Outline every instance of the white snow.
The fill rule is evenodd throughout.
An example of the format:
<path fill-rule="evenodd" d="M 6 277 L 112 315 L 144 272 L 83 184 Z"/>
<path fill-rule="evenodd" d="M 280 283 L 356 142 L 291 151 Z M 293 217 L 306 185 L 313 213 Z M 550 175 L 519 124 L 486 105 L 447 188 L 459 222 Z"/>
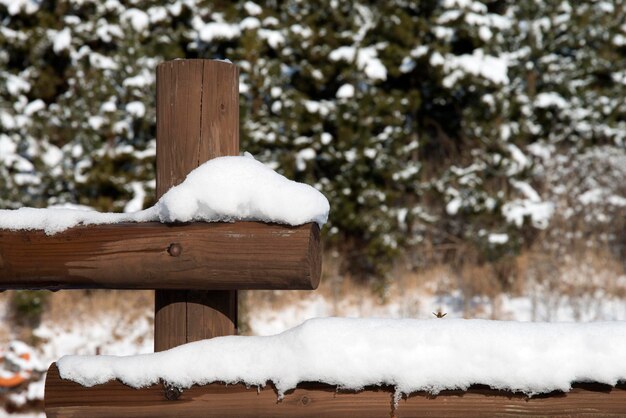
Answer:
<path fill-rule="evenodd" d="M 142 211 L 131 213 L 104 213 L 92 211 L 50 208 L 46 209 L 24 208 L 13 210 L 0 210 L 0 228 L 14 230 L 43 230 L 48 234 L 54 234 L 78 225 L 108 224 L 126 222 L 146 222 L 150 221 L 177 222 L 203 221 L 210 222 L 239 220 L 273 222 L 292 225 L 299 225 L 309 222 L 316 222 L 321 226 L 328 220 L 329 202 L 321 193 L 311 186 L 289 180 L 253 158 L 249 153 L 242 157 L 237 156 L 216 158 L 205 163 L 190 173 L 184 182 L 165 193 L 155 206 Z"/>
<path fill-rule="evenodd" d="M 435 51 L 431 56 L 429 61 L 432 66 L 436 66 L 445 64 L 446 63 L 446 59 L 437 51 Z"/>
<path fill-rule="evenodd" d="M 87 122 L 90 127 L 95 131 L 98 131 L 103 126 L 106 121 L 107 120 L 103 117 L 99 115 L 93 115 L 88 118 Z"/>
<path fill-rule="evenodd" d="M 493 36 L 492 30 L 485 26 L 480 26 L 479 29 L 479 36 L 482 40 L 486 42 L 490 41 Z"/>
<path fill-rule="evenodd" d="M 60 148 L 52 144 L 48 144 L 46 151 L 42 155 L 42 159 L 45 164 L 49 167 L 55 167 L 61 164 L 63 157 L 63 153 Z"/>
<path fill-rule="evenodd" d="M 541 202 L 541 197 L 533 187 L 528 183 L 523 181 L 511 180 L 511 185 L 517 189 L 528 199 L 533 202 Z"/>
<path fill-rule="evenodd" d="M 361 48 L 357 48 L 353 46 L 342 46 L 332 51 L 329 55 L 329 59 L 333 61 L 343 61 L 352 62 L 356 59 L 357 67 L 364 72 L 367 77 L 373 80 L 386 80 L 387 76 L 387 69 L 378 57 L 378 52 L 376 47 L 372 46 Z"/>
<path fill-rule="evenodd" d="M 10 74 L 6 74 L 6 87 L 9 93 L 13 96 L 17 96 L 23 92 L 29 92 L 31 87 L 30 83 L 25 80 L 21 77 Z"/>
<path fill-rule="evenodd" d="M 554 204 L 551 202 L 535 202 L 529 199 L 517 199 L 507 203 L 503 206 L 502 213 L 507 222 L 515 224 L 517 227 L 521 227 L 524 223 L 524 218 L 529 217 L 533 226 L 539 229 L 544 229 L 548 226 L 550 218 L 551 218 L 554 212 Z"/>
<path fill-rule="evenodd" d="M 530 161 L 520 149 L 515 145 L 510 142 L 507 146 L 512 158 L 512 164 L 507 173 L 510 176 L 520 173 L 530 165 Z"/>
<path fill-rule="evenodd" d="M 97 68 L 105 70 L 116 70 L 118 67 L 117 63 L 112 59 L 96 52 L 91 52 L 89 55 L 89 60 L 91 65 Z"/>
<path fill-rule="evenodd" d="M 221 22 L 212 22 L 204 24 L 199 31 L 199 36 L 201 40 L 208 43 L 216 39 L 232 39 L 240 36 L 241 32 L 239 26 L 234 24 L 230 24 Z"/>
<path fill-rule="evenodd" d="M 584 205 L 597 204 L 602 202 L 606 198 L 604 190 L 597 188 L 586 191 L 578 196 L 578 200 Z"/>
<path fill-rule="evenodd" d="M 143 205 L 146 195 L 144 188 L 141 182 L 132 182 L 130 184 L 133 194 L 133 198 L 125 205 L 124 209 L 124 213 L 131 213 L 139 211 L 143 209 Z"/>
<path fill-rule="evenodd" d="M 32 14 L 38 11 L 40 7 L 41 2 L 36 0 L 0 0 L 0 4 L 4 5 L 7 9 L 8 13 L 13 16 L 23 12 L 27 14 Z"/>
<path fill-rule="evenodd" d="M 509 238 L 508 234 L 504 233 L 492 233 L 488 235 L 488 242 L 492 244 L 504 244 L 508 242 Z"/>
<path fill-rule="evenodd" d="M 526 182 L 521 181 L 511 180 L 511 185 L 524 195 L 524 199 L 516 199 L 505 204 L 502 208 L 502 213 L 507 222 L 515 224 L 518 228 L 522 226 L 526 217 L 530 218 L 531 224 L 538 229 L 545 229 L 548 225 L 551 218 L 554 213 L 555 207 L 554 203 L 549 201 L 542 201 L 540 195 L 531 185 Z"/>
<path fill-rule="evenodd" d="M 145 216 L 140 220 L 139 214 L 143 214 L 143 212 L 134 214 L 102 213 L 93 211 L 61 208 L 48 208 L 44 209 L 34 208 L 22 208 L 15 210 L 0 210 L 0 228 L 12 230 L 44 230 L 46 234 L 51 235 L 65 230 L 78 225 L 103 224 L 110 224 L 124 222 L 131 222 L 148 221 L 153 220 L 153 217 Z"/>
<path fill-rule="evenodd" d="M 136 87 L 140 88 L 145 87 L 150 85 L 154 82 L 154 78 L 149 71 L 145 70 L 135 76 L 127 78 L 123 81 L 123 86 L 128 87 Z"/>
<path fill-rule="evenodd" d="M 415 61 L 409 57 L 405 57 L 402 62 L 399 68 L 400 72 L 405 73 L 411 72 L 415 67 L 416 65 Z"/>
<path fill-rule="evenodd" d="M 244 3 L 244 8 L 249 15 L 254 16 L 258 15 L 262 13 L 262 7 L 257 4 L 251 1 L 246 1 L 248 2 Z"/>
<path fill-rule="evenodd" d="M 27 160 L 17 153 L 17 146 L 13 140 L 8 136 L 4 134 L 0 134 L 0 163 L 4 164 L 5 166 L 13 168 L 20 172 L 29 172 L 34 169 L 33 165 Z"/>
<path fill-rule="evenodd" d="M 117 110 L 117 106 L 115 102 L 115 98 L 110 98 L 112 99 L 106 102 L 105 102 L 101 105 L 100 110 L 102 112 L 113 112 Z"/>
<path fill-rule="evenodd" d="M 129 103 L 126 105 L 126 111 L 133 116 L 137 118 L 142 118 L 145 114 L 146 111 L 145 106 L 142 102 L 138 101 L 134 101 Z"/>
<path fill-rule="evenodd" d="M 622 207 L 626 207 L 626 198 L 616 195 L 610 195 L 607 199 L 608 203 L 615 206 Z"/>
<path fill-rule="evenodd" d="M 446 213 L 453 216 L 457 214 L 463 202 L 461 198 L 457 196 L 452 199 L 447 203 L 446 208 Z"/>
<path fill-rule="evenodd" d="M 23 113 L 28 116 L 31 116 L 39 112 L 44 109 L 45 109 L 46 106 L 42 99 L 37 99 L 33 101 L 28 103 L 24 108 Z"/>
<path fill-rule="evenodd" d="M 69 48 L 71 44 L 71 33 L 69 28 L 65 28 L 57 33 L 53 41 L 53 51 L 58 54 L 63 51 Z"/>
<path fill-rule="evenodd" d="M 566 108 L 569 106 L 566 100 L 562 96 L 557 93 L 553 92 L 544 92 L 537 95 L 534 102 L 536 107 L 543 108 L 553 107 L 562 108 Z"/>
<path fill-rule="evenodd" d="M 502 57 L 487 55 L 480 49 L 476 49 L 470 54 L 466 54 L 457 56 L 453 54 L 446 54 L 445 58 L 438 53 L 434 53 L 431 57 L 430 62 L 432 66 L 443 65 L 445 71 L 448 75 L 444 78 L 443 83 L 445 87 L 450 88 L 454 86 L 456 82 L 468 73 L 491 81 L 496 84 L 509 84 L 508 69 L 508 61 Z"/>
<path fill-rule="evenodd" d="M 143 11 L 136 8 L 132 8 L 125 11 L 121 16 L 121 21 L 128 21 L 132 27 L 135 31 L 140 33 L 147 29 L 150 23 L 150 19 L 147 13 Z"/>
<path fill-rule="evenodd" d="M 270 47 L 277 49 L 285 43 L 285 37 L 281 32 L 276 30 L 261 29 L 257 32 L 260 38 L 266 40 Z"/>
<path fill-rule="evenodd" d="M 344 84 L 337 90 L 336 97 L 339 99 L 348 99 L 353 97 L 355 92 L 355 87 L 351 84 Z"/>
<path fill-rule="evenodd" d="M 97 22 L 98 26 L 96 30 L 96 33 L 101 40 L 105 42 L 111 42 L 114 37 L 120 39 L 124 37 L 124 33 L 118 24 L 110 24 L 102 19 Z"/>
<path fill-rule="evenodd" d="M 418 320 L 412 319 L 364 319 L 326 318 L 309 320 L 297 327 L 277 335 L 265 337 L 226 336 L 187 344 L 164 352 L 125 357 L 107 356 L 65 356 L 57 362 L 61 377 L 89 387 L 117 379 L 133 387 L 145 387 L 162 380 L 180 388 L 217 382 L 234 383 L 263 386 L 269 381 L 275 384 L 280 396 L 303 381 L 323 382 L 345 389 L 358 390 L 369 385 L 393 385 L 399 395 L 418 391 L 438 392 L 447 389 L 465 389 L 474 384 L 484 384 L 493 388 L 521 392 L 531 395 L 559 390 L 568 392 L 573 382 L 589 381 L 613 385 L 626 378 L 626 357 L 622 354 L 626 342 L 626 324 L 622 322 L 568 323 L 531 323 L 481 320 L 445 319 Z"/>
<path fill-rule="evenodd" d="M 257 18 L 249 16 L 245 18 L 241 21 L 239 25 L 242 30 L 251 30 L 259 28 L 261 26 L 261 22 Z"/>
<path fill-rule="evenodd" d="M 146 310 L 145 315 L 141 315 L 136 318 L 129 318 L 128 313 L 120 310 L 87 318 L 75 318 L 66 323 L 60 323 L 48 320 L 41 324 L 33 331 L 33 335 L 45 342 L 40 348 L 40 355 L 47 369 L 52 362 L 69 353 L 84 355 L 94 354 L 100 352 L 111 355 L 126 355 L 142 353 L 149 353 L 153 351 L 151 310 Z"/>
<path fill-rule="evenodd" d="M 315 159 L 317 155 L 316 151 L 312 148 L 306 148 L 299 151 L 296 155 L 296 166 L 298 171 L 304 171 L 307 165 L 306 162 Z"/>
<path fill-rule="evenodd" d="M 320 140 L 323 145 L 327 145 L 331 143 L 333 138 L 331 134 L 327 132 L 323 132 L 320 136 Z"/>
<path fill-rule="evenodd" d="M 325 117 L 335 110 L 335 103 L 327 100 L 317 101 L 310 100 L 306 100 L 302 102 L 309 113 L 319 113 L 323 117 Z"/>
<path fill-rule="evenodd" d="M 244 157 L 222 157 L 211 160 L 189 174 L 183 183 L 167 192 L 156 205 L 159 212 L 159 219 L 164 222 L 186 222 L 194 220 L 226 221 L 243 220 L 257 220 L 297 225 L 312 222 L 322 225 L 326 222 L 329 210 L 328 200 L 319 192 L 310 186 L 288 180 L 248 155 Z"/>
<path fill-rule="evenodd" d="M 155 6 L 147 10 L 148 16 L 149 14 L 149 19 L 150 23 L 158 23 L 166 20 L 168 15 L 167 10 L 165 7 L 161 6 Z"/>
<path fill-rule="evenodd" d="M 416 65 L 415 58 L 419 58 L 427 54 L 429 49 L 428 46 L 423 45 L 419 45 L 410 51 L 410 56 L 405 57 L 402 62 L 399 68 L 401 72 L 406 73 L 412 71 Z"/>

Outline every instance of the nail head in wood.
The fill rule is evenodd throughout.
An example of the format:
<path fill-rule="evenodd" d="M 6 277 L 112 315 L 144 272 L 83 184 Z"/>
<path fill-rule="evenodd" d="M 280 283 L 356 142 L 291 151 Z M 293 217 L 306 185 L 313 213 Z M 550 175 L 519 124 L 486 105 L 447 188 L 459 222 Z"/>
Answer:
<path fill-rule="evenodd" d="M 172 243 L 168 248 L 168 253 L 173 257 L 177 257 L 181 255 L 182 251 L 182 246 L 178 243 Z"/>
<path fill-rule="evenodd" d="M 182 393 L 182 390 L 176 387 L 165 384 L 164 393 L 166 399 L 172 401 L 174 401 L 178 399 Z"/>

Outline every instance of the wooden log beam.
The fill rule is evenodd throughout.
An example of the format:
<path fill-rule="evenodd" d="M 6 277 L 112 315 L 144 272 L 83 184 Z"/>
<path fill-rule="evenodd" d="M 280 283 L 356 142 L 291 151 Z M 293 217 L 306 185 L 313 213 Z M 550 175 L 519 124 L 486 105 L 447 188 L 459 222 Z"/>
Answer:
<path fill-rule="evenodd" d="M 319 228 L 315 223 L 295 227 L 255 222 L 238 222 L 234 223 L 198 223 L 184 224 L 136 223 L 77 227 L 49 237 L 41 231 L 16 231 L 0 230 L 0 289 L 31 289 L 38 288 L 61 289 L 91 288 L 132 289 L 315 289 L 319 283 L 321 266 Z"/>
<path fill-rule="evenodd" d="M 564 393 L 559 392 L 530 398 L 524 395 L 478 387 L 473 387 L 466 391 L 445 391 L 436 396 L 418 392 L 400 400 L 397 406 L 393 407 L 393 389 L 389 387 L 370 387 L 358 392 L 341 391 L 330 385 L 315 383 L 300 384 L 295 390 L 289 392 L 282 401 L 277 401 L 276 389 L 270 384 L 257 391 L 257 387 L 247 388 L 243 384 L 227 385 L 216 383 L 204 386 L 195 386 L 180 393 L 167 389 L 161 384 L 142 389 L 134 389 L 116 381 L 88 388 L 73 382 L 60 379 L 58 370 L 53 363 L 48 372 L 45 390 L 45 410 L 48 418 L 63 417 L 109 417 L 113 416 L 136 417 L 265 417 L 357 417 L 362 418 L 440 416 L 453 417 L 510 416 L 626 416 L 626 385 L 620 385 L 614 388 L 597 384 L 577 384 L 570 392 Z"/>

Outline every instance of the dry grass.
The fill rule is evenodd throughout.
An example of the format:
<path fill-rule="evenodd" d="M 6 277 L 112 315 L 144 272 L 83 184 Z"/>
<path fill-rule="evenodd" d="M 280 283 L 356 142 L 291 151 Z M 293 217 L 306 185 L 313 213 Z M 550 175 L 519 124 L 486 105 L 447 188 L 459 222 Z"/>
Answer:
<path fill-rule="evenodd" d="M 69 326 L 76 321 L 87 322 L 98 319 L 105 315 L 116 315 L 126 322 L 130 322 L 151 312 L 154 301 L 153 291 L 90 290 L 67 290 L 69 291 L 49 292 L 46 305 L 41 320 L 42 322 L 59 324 L 65 324 Z M 10 316 L 6 310 L 13 291 L 8 291 L 0 294 L 0 305 L 5 308 L 0 325 L 0 344 L 15 338 L 36 345 L 37 340 L 32 333 L 32 329 L 24 327 L 18 327 L 10 320 Z"/>
<path fill-rule="evenodd" d="M 50 296 L 48 308 L 44 314 L 42 320 L 61 323 L 78 318 L 82 320 L 96 318 L 100 315 L 115 312 L 122 312 L 129 321 L 145 314 L 146 310 L 151 309 L 154 303 L 154 292 L 145 290 L 139 291 L 107 290 L 71 290 L 55 292 Z"/>
<path fill-rule="evenodd" d="M 403 313 L 409 316 L 426 311 L 436 313 L 442 306 L 421 306 L 424 302 L 424 296 L 433 296 L 442 300 L 454 299 L 454 303 L 465 318 L 479 317 L 497 319 L 508 318 L 508 313 L 503 311 L 502 304 L 503 295 L 514 297 L 528 296 L 538 308 L 549 311 L 556 303 L 569 305 L 575 318 L 581 319 L 584 313 L 597 308 L 604 298 L 626 298 L 626 276 L 621 261 L 607 251 L 582 247 L 576 250 L 572 248 L 566 258 L 537 247 L 523 252 L 518 256 L 502 259 L 494 263 L 479 263 L 475 257 L 459 257 L 452 263 L 433 262 L 415 271 L 400 266 L 391 274 L 392 278 L 382 294 L 358 281 L 339 274 L 339 259 L 328 253 L 324 260 L 324 271 L 320 286 L 314 294 L 323 297 L 331 306 L 329 315 L 344 315 L 344 307 L 359 304 L 373 307 L 392 301 L 403 306 Z M 279 310 L 310 297 L 313 292 L 275 291 L 249 291 L 242 298 L 247 316 L 253 311 Z M 540 315 L 535 319 L 544 319 Z"/>

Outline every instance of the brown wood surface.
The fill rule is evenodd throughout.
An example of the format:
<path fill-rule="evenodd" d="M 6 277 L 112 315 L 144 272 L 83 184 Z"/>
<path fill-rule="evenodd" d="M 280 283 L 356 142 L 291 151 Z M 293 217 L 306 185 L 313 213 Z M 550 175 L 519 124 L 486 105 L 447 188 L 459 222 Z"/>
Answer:
<path fill-rule="evenodd" d="M 319 229 L 315 223 L 295 227 L 255 222 L 232 223 L 197 223 L 173 225 L 156 223 L 124 224 L 77 227 L 49 237 L 41 231 L 14 231 L 0 230 L 0 289 L 50 288 L 55 289 L 93 288 L 135 289 L 314 289 L 319 282 L 320 270 L 319 251 Z M 180 254 L 174 257 L 167 250 L 173 244 L 180 246 Z M 218 309 L 224 312 L 224 306 L 219 304 Z"/>
<path fill-rule="evenodd" d="M 235 65 L 224 62 L 205 60 L 175 60 L 160 64 L 157 68 L 157 198 L 172 187 L 182 182 L 188 173 L 209 159 L 239 153 L 239 111 L 238 70 Z M 219 291 L 191 291 L 171 293 L 167 290 L 156 290 L 155 295 L 155 351 L 159 351 L 192 341 L 222 335 L 236 334 L 237 314 L 237 290 Z"/>
<path fill-rule="evenodd" d="M 238 68 L 233 64 L 218 61 L 185 59 L 164 62 L 157 66 L 157 124 L 156 187 L 157 197 L 161 196 L 172 187 L 182 182 L 190 171 L 212 158 L 239 154 L 239 113 Z"/>
<path fill-rule="evenodd" d="M 277 401 L 276 391 L 271 383 L 257 391 L 257 387 L 247 388 L 243 384 L 227 385 L 216 383 L 204 386 L 197 386 L 184 390 L 176 400 L 168 400 L 165 395 L 165 388 L 161 383 L 144 389 L 134 389 L 116 381 L 88 388 L 60 378 L 55 364 L 49 369 L 46 381 L 45 408 L 48 417 L 204 417 L 357 417 L 361 418 L 400 417 L 466 417 L 489 416 L 626 416 L 626 384 L 614 388 L 597 384 L 578 384 L 568 393 L 555 393 L 529 398 L 525 395 L 493 390 L 483 387 L 473 387 L 466 391 L 445 391 L 435 397 L 426 393 L 417 393 L 400 400 L 396 408 L 393 407 L 393 389 L 389 387 L 370 387 L 358 392 L 340 391 L 333 386 L 317 383 L 304 383 L 288 393 L 282 401 Z"/>

